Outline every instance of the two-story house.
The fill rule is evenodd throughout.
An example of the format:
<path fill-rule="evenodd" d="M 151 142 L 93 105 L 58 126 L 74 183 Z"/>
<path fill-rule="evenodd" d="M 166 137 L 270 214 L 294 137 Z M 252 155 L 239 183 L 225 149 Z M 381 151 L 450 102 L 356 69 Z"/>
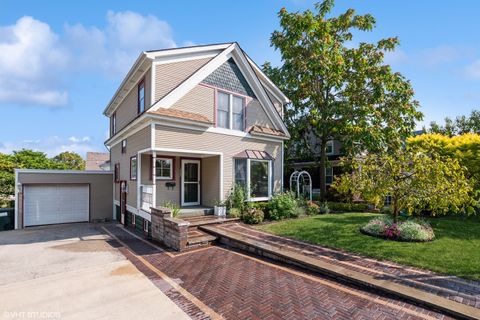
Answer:
<path fill-rule="evenodd" d="M 103 112 L 110 120 L 110 137 L 105 143 L 110 150 L 111 165 L 114 171 L 114 202 L 117 218 L 123 222 L 128 219 L 130 224 L 143 224 L 145 232 L 149 229 L 150 207 L 163 206 L 168 201 L 182 207 L 207 208 L 226 198 L 236 183 L 246 186 L 248 200 L 253 201 L 266 200 L 283 189 L 283 142 L 290 137 L 283 120 L 283 106 L 290 101 L 267 77 L 261 70 L 243 51 L 237 43 L 209 45 L 142 52 Z"/>

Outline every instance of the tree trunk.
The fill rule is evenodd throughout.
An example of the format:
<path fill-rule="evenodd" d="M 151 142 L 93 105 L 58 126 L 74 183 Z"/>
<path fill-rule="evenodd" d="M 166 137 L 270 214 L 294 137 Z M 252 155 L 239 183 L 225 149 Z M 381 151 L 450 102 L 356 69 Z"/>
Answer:
<path fill-rule="evenodd" d="M 393 222 L 396 224 L 398 221 L 398 207 L 396 197 L 395 195 L 393 198 L 393 210 L 392 214 L 393 218 Z"/>
<path fill-rule="evenodd" d="M 319 163 L 320 173 L 320 199 L 322 202 L 326 200 L 326 165 L 327 159 L 326 152 L 327 140 L 324 138 L 322 138 L 321 143 L 320 164 Z"/>

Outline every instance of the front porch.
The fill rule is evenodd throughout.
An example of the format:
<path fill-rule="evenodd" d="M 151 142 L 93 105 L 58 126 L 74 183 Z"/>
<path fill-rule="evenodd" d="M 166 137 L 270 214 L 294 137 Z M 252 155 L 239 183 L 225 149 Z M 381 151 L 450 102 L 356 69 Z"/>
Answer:
<path fill-rule="evenodd" d="M 213 208 L 216 203 L 223 200 L 223 155 L 204 152 L 163 150 L 157 149 L 143 152 L 138 154 L 138 177 L 137 184 L 139 209 L 151 214 L 151 207 L 180 207 L 179 217 L 206 216 L 213 215 Z"/>

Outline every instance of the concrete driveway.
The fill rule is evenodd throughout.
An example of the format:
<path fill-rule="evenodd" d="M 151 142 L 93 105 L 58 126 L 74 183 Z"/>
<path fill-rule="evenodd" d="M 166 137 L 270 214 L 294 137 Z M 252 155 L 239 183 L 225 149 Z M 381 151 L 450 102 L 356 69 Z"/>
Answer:
<path fill-rule="evenodd" d="M 167 319 L 188 319 L 187 315 L 161 291 L 155 285 L 115 248 L 108 235 L 102 233 L 101 225 L 89 224 L 70 224 L 44 227 L 38 227 L 14 231 L 0 232 L 0 319 L 140 319 L 144 318 Z"/>

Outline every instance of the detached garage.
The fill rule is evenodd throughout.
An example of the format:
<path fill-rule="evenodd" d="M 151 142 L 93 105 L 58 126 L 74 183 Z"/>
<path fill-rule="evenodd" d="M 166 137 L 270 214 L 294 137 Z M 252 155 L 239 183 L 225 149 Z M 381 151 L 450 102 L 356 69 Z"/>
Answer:
<path fill-rule="evenodd" d="M 113 177 L 112 172 L 98 171 L 37 170 L 21 169 L 16 169 L 16 176 L 15 228 L 54 224 L 79 222 L 100 221 L 112 219 L 113 215 Z"/>

